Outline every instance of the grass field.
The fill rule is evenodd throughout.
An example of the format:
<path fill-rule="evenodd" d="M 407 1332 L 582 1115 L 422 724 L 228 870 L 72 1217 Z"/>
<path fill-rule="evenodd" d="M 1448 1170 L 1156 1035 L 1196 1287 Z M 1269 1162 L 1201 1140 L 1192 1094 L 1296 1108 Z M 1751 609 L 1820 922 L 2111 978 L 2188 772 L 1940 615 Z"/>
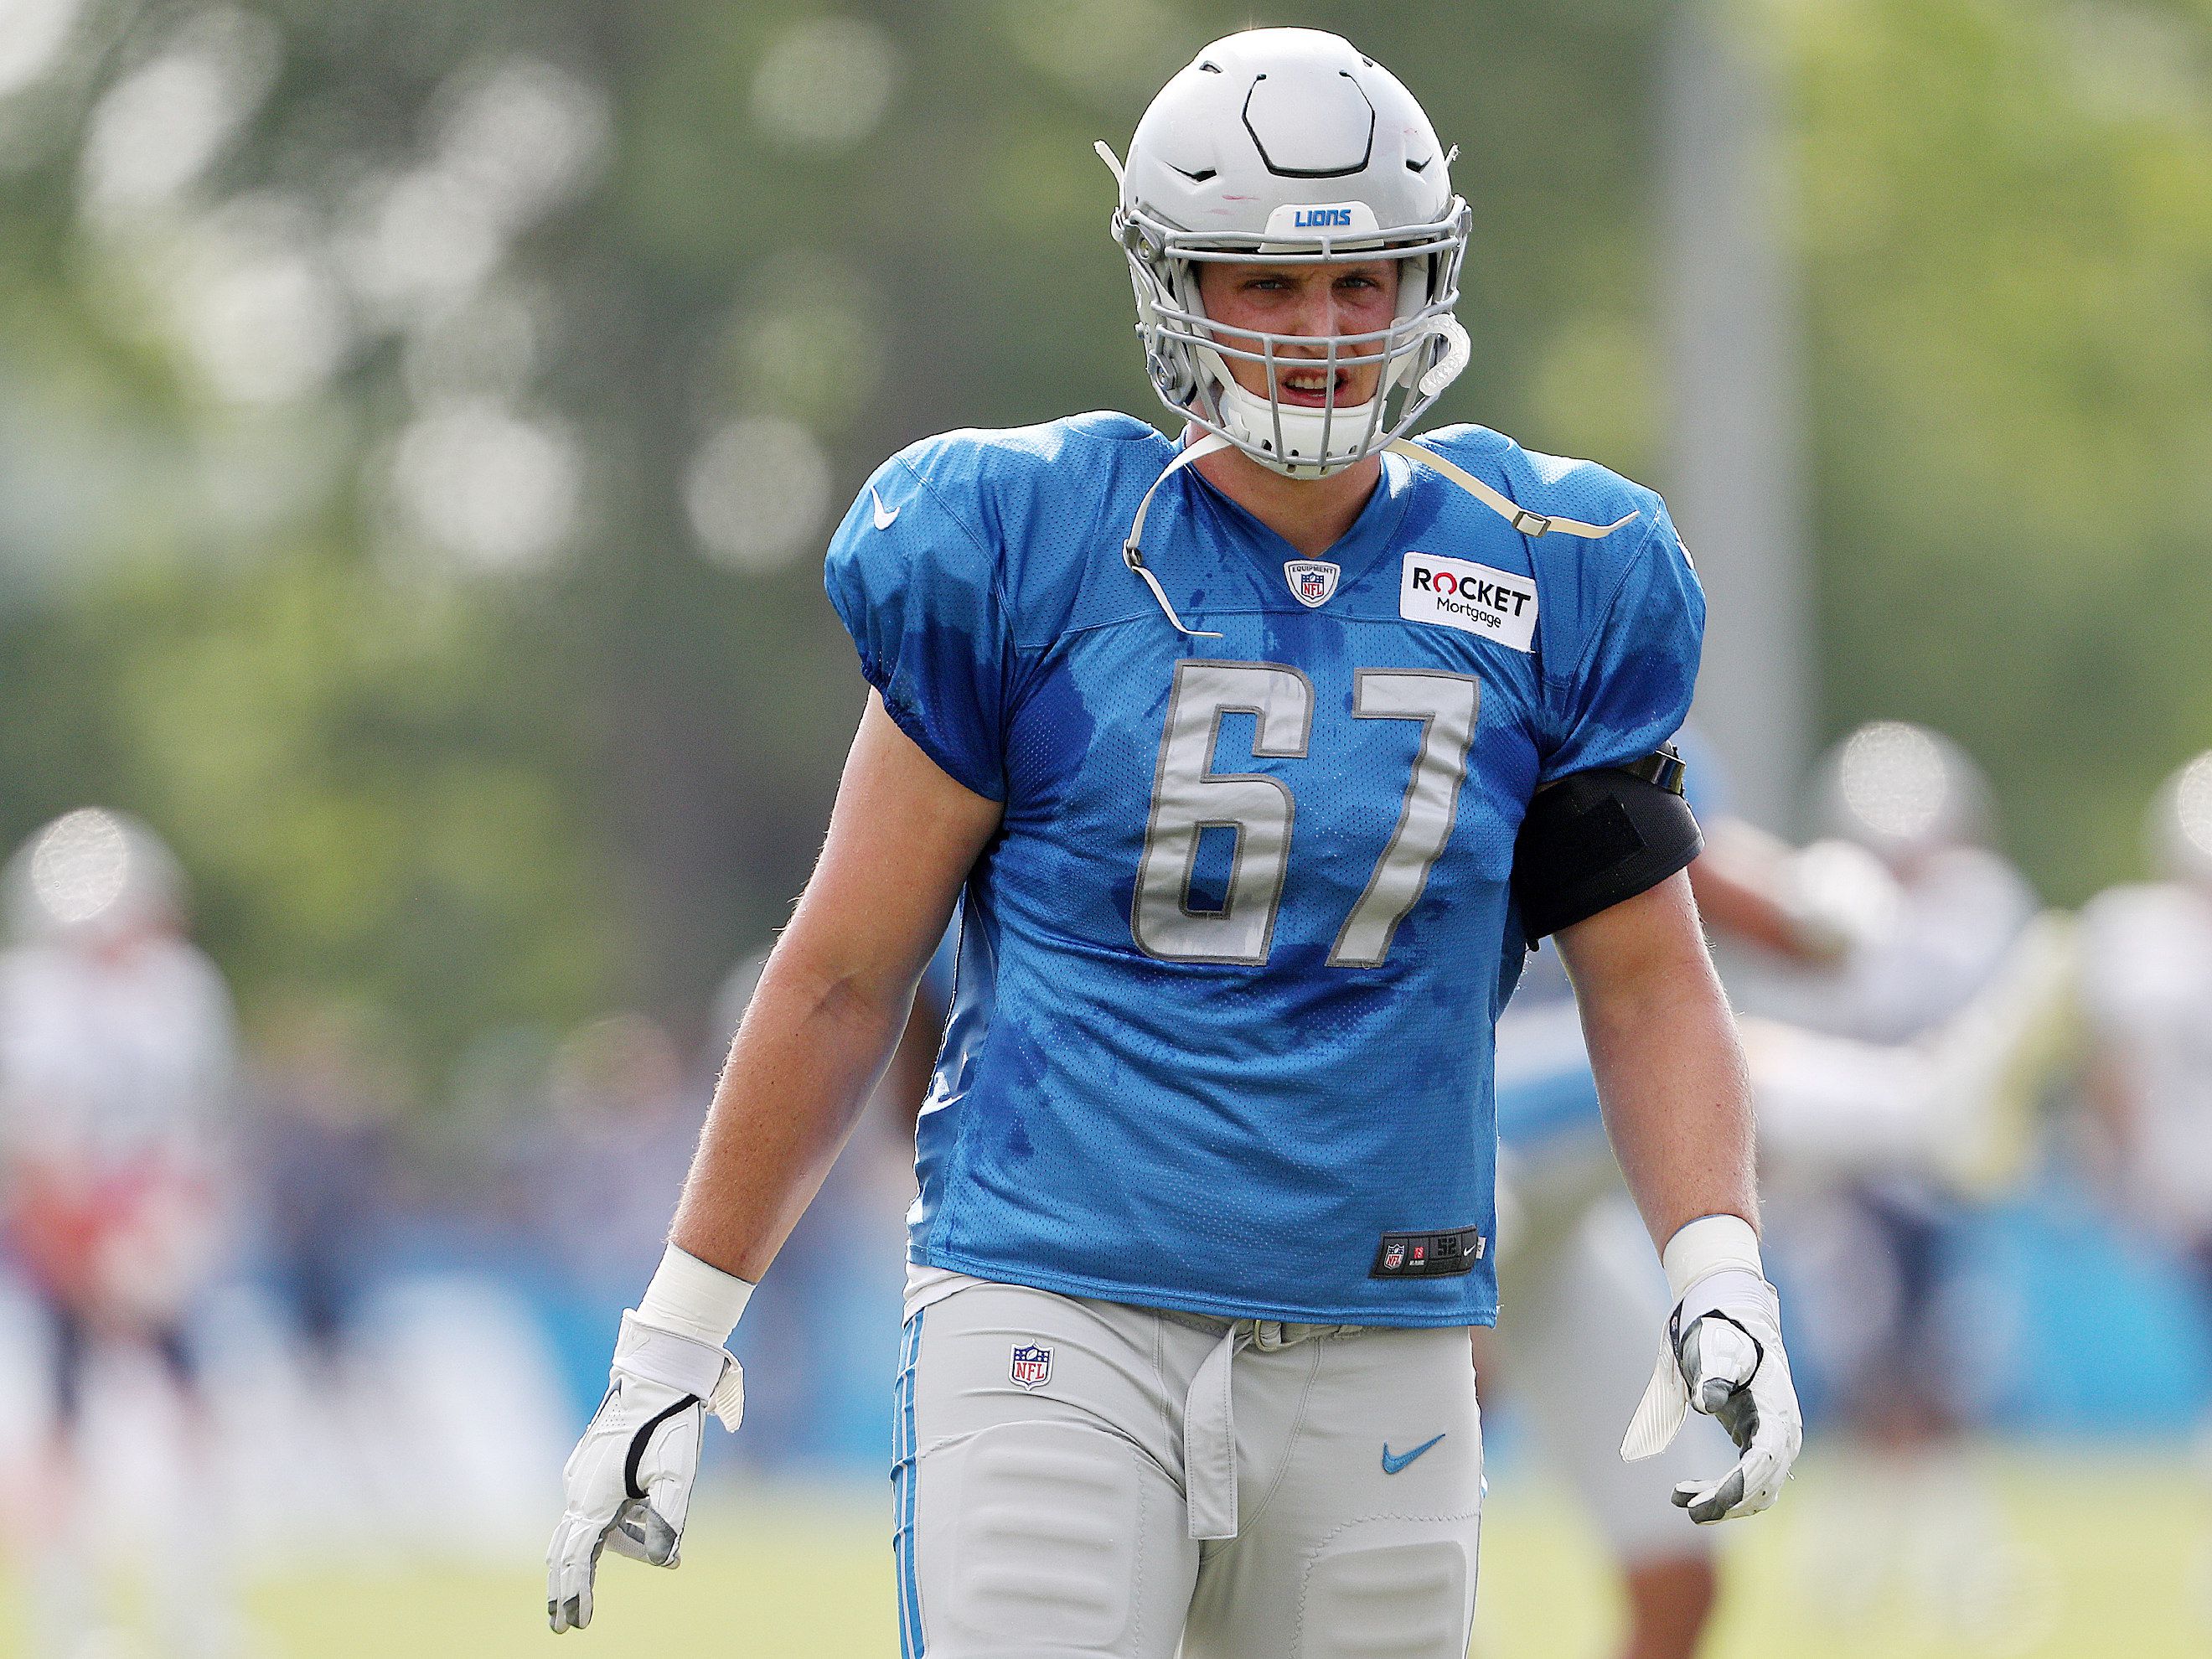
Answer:
<path fill-rule="evenodd" d="M 1731 1531 L 1727 1601 L 1711 1659 L 1938 1659 L 1985 1654 L 2013 1659 L 2196 1659 L 2212 1649 L 2212 1626 L 2201 1616 L 2209 1504 L 2199 1479 L 2179 1461 L 2133 1455 L 1995 1454 L 1985 1466 L 2014 1543 L 2003 1569 L 1984 1583 L 1940 1583 L 1951 1612 L 1943 1627 L 1930 1626 L 1917 1597 L 1894 1583 L 1863 1585 L 1855 1599 L 1818 1589 L 1827 1537 L 1839 1557 L 1865 1558 L 1867 1545 L 1908 1536 L 1907 1517 L 1871 1513 L 1852 1521 L 1838 1471 L 1812 1461 L 1775 1514 Z M 535 1569 L 323 1570 L 276 1577 L 254 1587 L 252 1610 L 268 1659 L 544 1656 L 731 1656 L 732 1659 L 888 1659 L 896 1653 L 887 1541 L 878 1504 L 860 1495 L 842 1500 L 763 1498 L 705 1510 L 696 1518 L 684 1568 L 668 1576 L 610 1558 L 593 1628 L 555 1644 L 542 1622 L 542 1579 Z M 1616 1607 L 1598 1555 L 1577 1518 L 1554 1492 L 1509 1474 L 1495 1481 L 1487 1517 L 1476 1652 L 1483 1659 L 1600 1659 L 1609 1652 Z M 11 1595 L 0 1654 L 23 1658 Z"/>

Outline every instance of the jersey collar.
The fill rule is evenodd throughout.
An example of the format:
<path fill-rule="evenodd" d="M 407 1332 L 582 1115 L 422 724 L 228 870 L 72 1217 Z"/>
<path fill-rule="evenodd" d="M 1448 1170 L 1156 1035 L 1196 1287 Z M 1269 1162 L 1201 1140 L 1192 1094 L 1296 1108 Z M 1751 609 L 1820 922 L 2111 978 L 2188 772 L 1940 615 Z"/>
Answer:
<path fill-rule="evenodd" d="M 1316 557 L 1340 568 L 1339 592 L 1352 586 L 1382 558 L 1407 512 L 1418 481 L 1414 466 L 1402 457 L 1385 453 L 1377 483 L 1346 532 Z M 1284 563 L 1310 556 L 1192 469 L 1196 497 L 1213 509 L 1213 516 L 1233 532 L 1228 537 L 1261 579 L 1262 590 L 1271 596 L 1290 598 L 1283 574 Z"/>

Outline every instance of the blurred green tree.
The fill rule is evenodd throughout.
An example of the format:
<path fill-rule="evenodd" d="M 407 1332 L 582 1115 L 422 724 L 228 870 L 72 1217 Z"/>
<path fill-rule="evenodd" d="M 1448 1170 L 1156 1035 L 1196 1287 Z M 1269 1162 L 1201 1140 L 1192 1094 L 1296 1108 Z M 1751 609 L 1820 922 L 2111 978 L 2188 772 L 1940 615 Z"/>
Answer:
<path fill-rule="evenodd" d="M 441 1067 L 481 1028 L 637 1002 L 697 1030 L 717 976 L 775 925 L 805 876 L 861 690 L 813 563 L 828 526 L 882 455 L 924 433 L 1109 405 L 1159 416 L 1140 372 L 1093 137 L 1122 146 L 1152 89 L 1201 42 L 1250 20 L 1214 0 L 946 0 L 929 6 L 402 0 L 240 6 L 15 0 L 28 24 L 0 44 L 0 836 L 88 799 L 137 808 L 174 836 L 204 887 L 206 930 L 253 1010 L 337 995 L 387 1008 Z M 1807 264 L 1828 716 L 1905 714 L 1949 726 L 1993 766 L 2030 867 L 2062 898 L 2129 869 L 2138 806 L 2155 775 L 2212 735 L 2203 496 L 2212 413 L 2212 156 L 2201 7 L 1939 0 L 1745 5 L 1789 76 Z M 1464 307 L 1477 356 L 1445 410 L 1661 482 L 1667 417 L 1653 344 L 1651 75 L 1665 7 L 1618 0 L 1501 0 L 1480 9 L 1307 3 L 1279 18 L 1345 30 L 1416 85 L 1449 141 L 1478 224 Z"/>

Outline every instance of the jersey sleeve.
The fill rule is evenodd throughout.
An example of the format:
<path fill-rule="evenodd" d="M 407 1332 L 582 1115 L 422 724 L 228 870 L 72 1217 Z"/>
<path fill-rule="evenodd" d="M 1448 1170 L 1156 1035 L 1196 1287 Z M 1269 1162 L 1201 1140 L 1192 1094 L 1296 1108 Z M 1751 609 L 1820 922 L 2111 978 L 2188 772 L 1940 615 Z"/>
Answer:
<path fill-rule="evenodd" d="M 833 538 L 824 566 L 827 595 L 855 644 L 863 672 L 898 726 L 949 775 L 975 793 L 1002 801 L 1006 795 L 1003 738 L 1013 653 L 997 561 L 982 536 L 960 520 L 907 455 L 888 461 L 863 489 Z"/>
<path fill-rule="evenodd" d="M 1540 782 L 1633 761 L 1654 751 L 1680 732 L 1688 714 L 1700 658 L 1705 614 L 1703 592 L 1671 521 L 1662 509 L 1625 568 L 1598 574 L 1614 584 L 1610 599 L 1599 599 L 1595 622 L 1563 673 L 1547 672 L 1545 687 L 1549 731 Z"/>

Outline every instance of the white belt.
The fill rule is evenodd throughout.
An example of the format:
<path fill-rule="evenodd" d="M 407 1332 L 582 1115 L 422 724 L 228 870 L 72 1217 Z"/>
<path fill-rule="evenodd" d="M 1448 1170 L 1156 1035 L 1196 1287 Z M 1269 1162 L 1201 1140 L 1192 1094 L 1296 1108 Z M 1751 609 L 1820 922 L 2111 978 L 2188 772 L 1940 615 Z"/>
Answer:
<path fill-rule="evenodd" d="M 1238 1531 L 1237 1465 L 1232 1389 L 1232 1363 L 1237 1353 L 1250 1346 L 1269 1351 L 1289 1347 L 1315 1338 L 1349 1334 L 1358 1327 L 1245 1320 L 1231 1322 L 1195 1372 L 1186 1395 L 1182 1421 L 1184 1473 L 1189 1537 L 1200 1541 L 1236 1538 Z"/>

